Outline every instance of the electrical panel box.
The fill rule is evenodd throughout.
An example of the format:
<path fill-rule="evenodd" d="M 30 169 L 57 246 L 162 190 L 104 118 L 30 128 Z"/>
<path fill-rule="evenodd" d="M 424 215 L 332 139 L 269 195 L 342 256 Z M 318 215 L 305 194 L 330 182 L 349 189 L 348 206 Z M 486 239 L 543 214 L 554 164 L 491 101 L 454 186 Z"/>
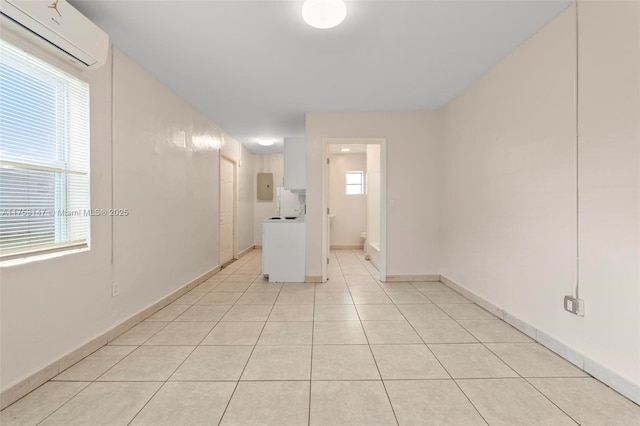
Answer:
<path fill-rule="evenodd" d="M 273 200 L 273 173 L 257 173 L 257 200 Z"/>

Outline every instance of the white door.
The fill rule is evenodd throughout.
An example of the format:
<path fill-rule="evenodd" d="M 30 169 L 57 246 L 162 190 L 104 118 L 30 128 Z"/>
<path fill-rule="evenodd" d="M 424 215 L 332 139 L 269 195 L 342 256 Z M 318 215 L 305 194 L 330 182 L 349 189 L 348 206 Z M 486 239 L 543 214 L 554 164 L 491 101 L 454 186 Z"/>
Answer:
<path fill-rule="evenodd" d="M 330 259 L 331 223 L 330 204 L 329 204 L 331 188 L 330 185 L 330 154 L 329 147 L 327 144 L 326 151 L 327 158 L 325 175 L 326 177 L 326 193 L 328 209 L 326 213 L 327 215 L 327 243 L 325 256 L 326 256 L 325 264 L 326 270 L 326 278 L 329 279 L 329 271 L 330 269 L 327 265 Z"/>
<path fill-rule="evenodd" d="M 233 259 L 234 253 L 234 236 L 235 198 L 235 163 L 224 157 L 220 157 L 220 224 L 219 228 L 220 238 L 220 264 L 224 265 Z"/>

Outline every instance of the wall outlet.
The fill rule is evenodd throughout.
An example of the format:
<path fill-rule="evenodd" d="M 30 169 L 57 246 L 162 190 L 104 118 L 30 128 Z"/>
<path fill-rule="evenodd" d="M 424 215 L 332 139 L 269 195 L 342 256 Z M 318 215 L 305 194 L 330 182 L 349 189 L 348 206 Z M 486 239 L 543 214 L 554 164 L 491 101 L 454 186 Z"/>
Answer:
<path fill-rule="evenodd" d="M 584 302 L 582 299 L 578 299 L 571 296 L 564 296 L 564 306 L 565 310 L 575 315 L 584 316 Z"/>
<path fill-rule="evenodd" d="M 119 295 L 120 286 L 119 282 L 114 282 L 112 285 L 112 297 L 115 297 Z"/>

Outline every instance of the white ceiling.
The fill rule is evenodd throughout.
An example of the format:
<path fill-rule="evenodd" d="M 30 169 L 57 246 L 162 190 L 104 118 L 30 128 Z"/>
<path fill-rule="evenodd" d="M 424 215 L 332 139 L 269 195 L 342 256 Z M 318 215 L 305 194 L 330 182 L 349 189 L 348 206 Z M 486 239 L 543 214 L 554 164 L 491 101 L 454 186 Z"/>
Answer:
<path fill-rule="evenodd" d="M 300 15 L 302 1 L 242 1 L 90 0 L 70 2 L 108 33 L 116 45 L 213 121 L 257 154 L 281 150 L 281 142 L 270 148 L 258 147 L 257 139 L 267 137 L 280 141 L 285 137 L 304 136 L 304 112 L 410 110 L 440 108 L 569 5 L 571 1 L 454 1 L 373 1 L 347 1 L 348 14 L 341 26 L 328 30 L 313 29 L 303 22 Z"/>

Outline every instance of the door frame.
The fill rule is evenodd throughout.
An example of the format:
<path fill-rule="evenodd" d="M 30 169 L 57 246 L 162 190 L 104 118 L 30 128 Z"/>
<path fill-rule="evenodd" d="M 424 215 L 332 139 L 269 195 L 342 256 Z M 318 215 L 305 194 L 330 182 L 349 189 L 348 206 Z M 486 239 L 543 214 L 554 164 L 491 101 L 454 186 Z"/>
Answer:
<path fill-rule="evenodd" d="M 239 196 L 238 189 L 238 160 L 235 159 L 227 155 L 220 153 L 219 157 L 218 172 L 218 182 L 219 186 L 218 191 L 218 212 L 219 216 L 218 231 L 218 251 L 220 266 L 223 267 L 238 259 L 238 200 Z M 233 241 L 232 258 L 223 264 L 221 257 L 221 240 L 221 222 L 222 176 L 222 169 L 221 164 L 223 159 L 232 163 L 233 165 L 233 216 Z"/>
<path fill-rule="evenodd" d="M 387 275 L 387 165 L 386 138 L 322 138 L 322 263 L 322 282 L 326 282 L 328 277 L 328 255 L 329 257 L 328 237 L 327 233 L 329 228 L 327 209 L 329 204 L 329 182 L 330 176 L 327 165 L 330 145 L 337 144 L 343 145 L 352 144 L 375 144 L 380 146 L 380 254 L 380 273 L 379 280 L 385 282 Z"/>

